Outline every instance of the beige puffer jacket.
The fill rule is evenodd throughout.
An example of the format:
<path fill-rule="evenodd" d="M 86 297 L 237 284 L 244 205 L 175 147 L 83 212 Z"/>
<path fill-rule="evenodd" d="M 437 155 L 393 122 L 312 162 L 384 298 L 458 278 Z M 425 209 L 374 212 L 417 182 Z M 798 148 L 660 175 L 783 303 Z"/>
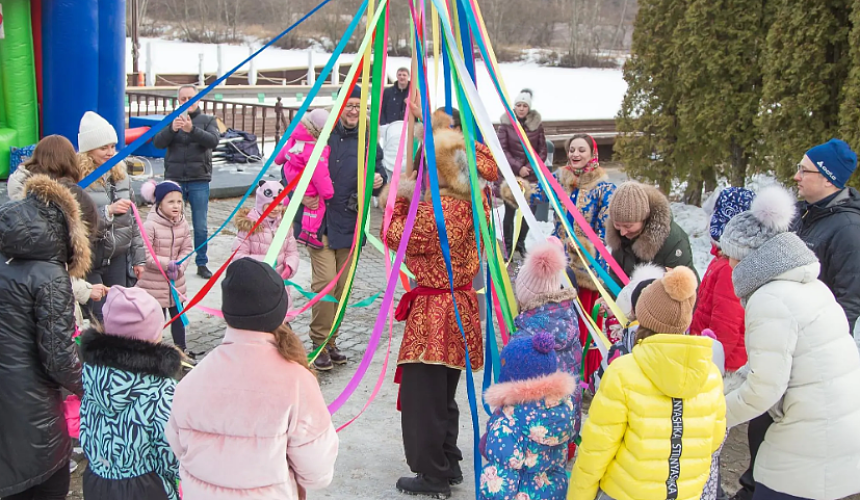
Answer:
<path fill-rule="evenodd" d="M 190 254 L 193 249 L 192 237 L 189 225 L 183 214 L 177 222 L 169 220 L 153 207 L 149 213 L 144 224 L 146 234 L 158 258 L 158 263 L 166 273 L 170 261 L 177 261 Z M 162 275 L 152 255 L 147 250 L 146 261 L 144 272 L 137 284 L 138 287 L 142 288 L 159 301 L 162 308 L 168 308 L 174 304 L 169 284 Z M 186 286 L 185 271 L 190 260 L 186 260 L 181 266 L 181 274 L 175 281 L 176 289 L 182 294 L 186 294 Z"/>

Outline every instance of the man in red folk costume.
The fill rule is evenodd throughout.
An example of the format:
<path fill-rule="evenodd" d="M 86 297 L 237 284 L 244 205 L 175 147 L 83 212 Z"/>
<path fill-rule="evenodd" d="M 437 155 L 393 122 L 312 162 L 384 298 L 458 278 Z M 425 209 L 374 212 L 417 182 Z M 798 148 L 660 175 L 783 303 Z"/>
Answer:
<path fill-rule="evenodd" d="M 450 128 L 433 131 L 442 209 L 450 248 L 454 290 L 453 299 L 430 196 L 419 203 L 416 219 L 406 250 L 405 261 L 418 286 L 403 296 L 395 316 L 406 324 L 398 360 L 397 380 L 400 384 L 399 406 L 402 412 L 402 433 L 407 463 L 416 476 L 400 478 L 396 485 L 398 490 L 405 493 L 446 498 L 451 495 L 451 486 L 463 482 L 460 464 L 462 454 L 458 447 L 459 412 L 455 397 L 462 371 L 466 369 L 466 343 L 472 371 L 483 368 L 483 348 L 477 295 L 471 284 L 479 270 L 480 257 L 477 251 L 464 137 Z M 400 183 L 393 215 L 388 233 L 383 235 L 390 247 L 397 248 L 401 241 L 415 183 L 415 178 Z M 480 189 L 484 190 L 486 181 L 496 181 L 498 176 L 497 166 L 487 147 L 477 144 L 477 170 L 482 179 Z M 456 318 L 454 297 L 465 334 L 465 341 Z M 485 214 L 491 213 L 485 198 L 484 205 Z"/>

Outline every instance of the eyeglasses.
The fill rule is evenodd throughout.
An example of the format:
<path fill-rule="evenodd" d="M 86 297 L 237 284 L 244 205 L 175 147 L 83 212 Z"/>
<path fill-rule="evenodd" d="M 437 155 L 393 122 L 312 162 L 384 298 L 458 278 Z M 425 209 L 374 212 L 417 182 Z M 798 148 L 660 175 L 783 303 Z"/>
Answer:
<path fill-rule="evenodd" d="M 359 111 L 361 108 L 361 106 L 359 105 L 346 105 L 344 109 L 347 111 Z"/>
<path fill-rule="evenodd" d="M 797 173 L 800 174 L 801 178 L 802 178 L 807 174 L 816 174 L 821 175 L 821 174 L 817 169 L 815 170 L 808 170 L 804 168 L 802 163 L 798 163 L 797 166 Z"/>

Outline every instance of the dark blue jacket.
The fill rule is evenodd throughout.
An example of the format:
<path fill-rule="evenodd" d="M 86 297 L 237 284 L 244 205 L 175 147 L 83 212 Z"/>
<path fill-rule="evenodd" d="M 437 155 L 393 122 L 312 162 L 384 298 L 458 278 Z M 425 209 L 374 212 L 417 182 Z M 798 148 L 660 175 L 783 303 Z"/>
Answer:
<path fill-rule="evenodd" d="M 380 120 L 380 125 L 385 125 L 396 121 L 403 120 L 406 109 L 406 99 L 409 94 L 409 86 L 401 90 L 396 83 L 394 85 L 385 89 L 383 93 Z"/>
<path fill-rule="evenodd" d="M 358 163 L 358 127 L 351 129 L 345 128 L 341 122 L 336 125 L 329 139 L 328 144 L 330 148 L 329 165 L 330 174 L 334 188 L 334 196 L 330 199 L 325 201 L 326 205 L 325 219 L 321 228 L 321 233 L 327 235 L 329 248 L 334 250 L 346 248 L 350 248 L 355 234 L 355 227 L 357 219 L 357 201 Z M 382 163 L 383 153 L 381 148 L 377 144 L 376 173 L 380 174 L 387 184 L 387 173 Z M 372 194 L 377 195 L 380 190 L 374 190 Z"/>

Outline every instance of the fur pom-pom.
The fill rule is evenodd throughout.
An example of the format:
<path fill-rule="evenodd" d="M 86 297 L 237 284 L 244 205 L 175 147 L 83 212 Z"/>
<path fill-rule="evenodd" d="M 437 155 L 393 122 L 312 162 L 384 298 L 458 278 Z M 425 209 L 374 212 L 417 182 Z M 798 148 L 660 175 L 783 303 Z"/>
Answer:
<path fill-rule="evenodd" d="M 629 319 L 634 313 L 633 309 L 632 296 L 634 291 L 641 282 L 648 281 L 653 281 L 662 278 L 666 272 L 665 268 L 651 263 L 644 263 L 636 266 L 630 278 L 629 283 L 622 289 L 617 298 L 616 303 Z"/>
<path fill-rule="evenodd" d="M 784 232 L 788 230 L 792 221 L 796 215 L 795 197 L 787 190 L 779 186 L 771 186 L 761 190 L 757 195 L 751 205 L 750 211 L 756 219 L 764 226 L 777 232 Z"/>
<path fill-rule="evenodd" d="M 547 354 L 554 351 L 555 347 L 555 340 L 552 334 L 545 332 L 540 332 L 533 335 L 532 342 L 533 347 L 538 353 Z"/>
<path fill-rule="evenodd" d="M 519 92 L 522 93 L 526 93 L 531 96 L 533 97 L 533 95 L 534 95 L 532 90 L 528 88 L 524 88 Z"/>
<path fill-rule="evenodd" d="M 404 198 L 408 200 L 412 200 L 415 189 L 416 184 L 416 180 L 406 179 L 401 179 L 398 184 L 397 191 L 397 198 Z M 386 196 L 380 199 L 387 200 L 387 192 Z"/>
<path fill-rule="evenodd" d="M 663 277 L 661 281 L 666 292 L 674 301 L 683 301 L 689 299 L 696 295 L 697 281 L 696 276 L 691 269 L 683 266 L 679 266 L 668 271 Z"/>
<path fill-rule="evenodd" d="M 154 179 L 150 179 L 143 183 L 140 189 L 140 193 L 142 197 L 146 202 L 151 204 L 155 202 L 155 189 L 157 184 Z"/>
<path fill-rule="evenodd" d="M 542 281 L 551 279 L 559 273 L 562 272 L 567 264 L 567 259 L 563 247 L 548 241 L 534 246 L 528 253 L 523 267 L 527 267 L 534 277 Z"/>

